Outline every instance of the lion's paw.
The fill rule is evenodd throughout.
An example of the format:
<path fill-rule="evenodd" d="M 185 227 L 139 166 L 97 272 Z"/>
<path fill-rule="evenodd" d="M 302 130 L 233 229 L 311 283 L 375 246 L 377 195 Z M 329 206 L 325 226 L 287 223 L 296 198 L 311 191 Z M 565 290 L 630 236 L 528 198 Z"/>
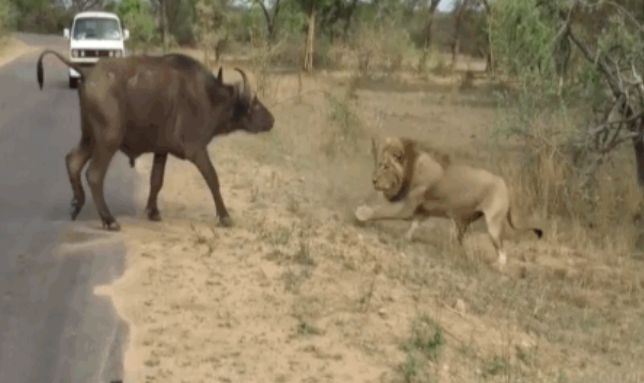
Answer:
<path fill-rule="evenodd" d="M 358 220 L 363 222 L 369 220 L 373 215 L 373 209 L 365 205 L 361 205 L 363 206 L 359 206 L 356 210 L 355 215 Z"/>

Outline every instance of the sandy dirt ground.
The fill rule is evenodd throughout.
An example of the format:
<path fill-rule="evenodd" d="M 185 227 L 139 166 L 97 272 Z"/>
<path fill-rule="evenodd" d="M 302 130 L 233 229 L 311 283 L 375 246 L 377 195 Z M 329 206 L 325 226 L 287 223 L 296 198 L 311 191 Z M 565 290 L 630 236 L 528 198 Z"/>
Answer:
<path fill-rule="evenodd" d="M 209 191 L 192 164 L 170 160 L 167 172 L 172 181 L 163 187 L 165 224 L 127 223 L 123 229 L 132 240 L 128 248 L 128 271 L 116 284 L 99 292 L 113 296 L 117 309 L 132 326 L 132 345 L 126 357 L 128 374 L 124 381 L 247 382 L 384 382 L 405 358 L 398 345 L 407 335 L 410 322 L 417 314 L 414 306 L 421 305 L 428 312 L 439 312 L 447 333 L 463 342 L 472 334 L 482 334 L 487 341 L 481 346 L 505 348 L 507 341 L 526 347 L 533 347 L 536 341 L 523 334 L 498 333 L 496 328 L 449 307 L 437 307 L 430 290 L 415 293 L 388 275 L 406 255 L 383 247 L 377 239 L 339 221 L 332 211 L 318 211 L 303 224 L 284 196 L 284 187 L 297 190 L 299 179 L 275 168 L 252 161 L 227 148 L 224 139 L 212 148 L 218 171 L 235 180 L 223 184 L 222 191 L 238 226 L 233 229 L 213 227 Z M 455 382 L 471 377 L 445 360 L 440 372 Z M 150 162 L 143 160 L 136 164 L 144 179 L 149 175 Z M 261 197 L 253 196 L 253 190 L 259 190 Z M 142 187 L 142 199 L 148 194 Z"/>
<path fill-rule="evenodd" d="M 163 222 L 151 224 L 142 217 L 119 217 L 128 245 L 126 274 L 114 284 L 97 288 L 97 294 L 110 296 L 121 316 L 130 324 L 130 343 L 126 355 L 126 382 L 446 382 L 517 381 L 522 376 L 533 382 L 562 382 L 575 371 L 588 375 L 595 371 L 643 373 L 634 354 L 616 366 L 600 353 L 585 351 L 581 345 L 601 342 L 592 330 L 578 340 L 568 324 L 556 332 L 545 324 L 560 308 L 545 297 L 562 286 L 574 286 L 587 311 L 596 306 L 609 307 L 610 298 L 587 286 L 614 286 L 616 280 L 638 281 L 628 270 L 600 267 L 589 257 L 559 243 L 508 242 L 510 258 L 507 270 L 502 273 L 485 266 L 495 258 L 481 228 L 468 235 L 465 255 L 450 250 L 450 225 L 428 225 L 417 232 L 443 244 L 443 257 L 425 244 L 409 244 L 397 238 L 409 226 L 401 225 L 387 233 L 386 226 L 364 228 L 348 218 L 362 192 L 369 189 L 371 163 L 323 179 L 298 159 L 297 138 L 308 132 L 316 140 L 314 125 L 326 125 L 320 96 L 302 104 L 275 106 L 276 131 L 262 137 L 237 135 L 214 140 L 209 149 L 221 181 L 222 194 L 236 226 L 232 228 L 217 227 L 212 196 L 193 164 L 171 158 L 167 164 L 165 183 L 159 199 Z M 378 124 L 384 129 L 411 136 L 421 135 L 466 152 L 487 135 L 495 114 L 488 107 L 469 103 L 466 95 L 454 101 L 454 93 L 419 90 L 390 94 L 373 90 L 361 94 L 364 110 L 386 110 Z M 147 199 L 152 156 L 140 157 L 135 168 L 141 177 L 138 199 L 141 207 Z M 328 196 L 337 185 L 355 185 L 362 185 L 360 190 L 342 199 Z M 636 322 L 623 323 L 624 334 L 640 334 Z M 293 88 L 284 85 L 275 98 L 284 99 Z M 634 297 L 641 283 L 633 281 L 629 294 Z M 608 349 L 618 348 L 619 339 L 610 337 Z M 278 150 L 276 142 L 289 148 L 287 156 Z M 421 370 L 419 352 L 429 360 Z M 635 302 L 628 313 L 640 312 Z M 467 264 L 455 272 L 454 266 Z M 628 352 L 638 352 L 629 345 Z"/>

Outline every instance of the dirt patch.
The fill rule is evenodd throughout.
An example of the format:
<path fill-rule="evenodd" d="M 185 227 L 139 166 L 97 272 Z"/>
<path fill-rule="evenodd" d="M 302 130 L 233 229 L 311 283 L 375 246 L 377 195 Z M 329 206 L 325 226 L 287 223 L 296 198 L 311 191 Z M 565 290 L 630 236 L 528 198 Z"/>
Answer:
<path fill-rule="evenodd" d="M 32 47 L 15 38 L 11 37 L 0 42 L 0 68 L 6 65 L 19 57 L 23 55 L 34 51 L 38 48 Z"/>

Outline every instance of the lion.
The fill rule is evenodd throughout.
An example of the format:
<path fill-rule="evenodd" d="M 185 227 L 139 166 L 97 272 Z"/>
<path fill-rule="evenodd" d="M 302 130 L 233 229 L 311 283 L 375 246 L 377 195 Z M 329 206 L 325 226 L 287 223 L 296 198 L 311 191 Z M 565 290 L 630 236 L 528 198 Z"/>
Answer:
<path fill-rule="evenodd" d="M 485 216 L 488 232 L 498 256 L 497 262 L 501 268 L 506 264 L 507 259 L 502 240 L 506 224 L 516 231 L 533 231 L 540 239 L 544 233 L 539 227 L 516 228 L 512 220 L 509 192 L 504 179 L 484 169 L 462 164 L 454 164 L 450 156 L 417 141 L 397 136 L 387 136 L 379 139 L 372 137 L 372 149 L 375 165 L 372 181 L 375 190 L 382 193 L 389 203 L 373 207 L 362 205 L 357 208 L 355 215 L 359 221 L 390 219 L 414 220 L 406 236 L 409 240 L 419 224 L 419 220 L 425 220 L 431 217 L 439 217 L 451 219 L 455 222 L 457 230 L 457 241 L 462 245 L 463 236 L 470 224 Z"/>

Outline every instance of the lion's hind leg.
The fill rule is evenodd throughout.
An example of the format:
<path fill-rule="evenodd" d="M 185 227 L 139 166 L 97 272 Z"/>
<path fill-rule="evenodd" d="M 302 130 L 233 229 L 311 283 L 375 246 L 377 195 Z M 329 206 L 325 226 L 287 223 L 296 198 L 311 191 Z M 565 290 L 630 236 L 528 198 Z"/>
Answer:
<path fill-rule="evenodd" d="M 496 251 L 498 255 L 498 259 L 497 261 L 500 267 L 503 267 L 507 262 L 507 257 L 503 245 L 502 237 L 506 214 L 503 212 L 496 211 L 489 214 L 485 213 L 485 217 L 489 235 L 491 239 Z"/>
<path fill-rule="evenodd" d="M 478 211 L 477 212 L 467 215 L 462 216 L 454 219 L 456 225 L 457 233 L 457 241 L 461 246 L 463 242 L 463 237 L 470 225 L 485 215 L 482 213 L 484 212 Z"/>

